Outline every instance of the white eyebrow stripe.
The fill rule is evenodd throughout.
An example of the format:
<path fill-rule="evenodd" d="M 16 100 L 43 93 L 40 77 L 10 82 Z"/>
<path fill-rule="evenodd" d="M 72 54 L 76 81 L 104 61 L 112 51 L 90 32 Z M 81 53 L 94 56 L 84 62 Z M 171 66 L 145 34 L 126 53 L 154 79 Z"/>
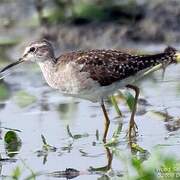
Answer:
<path fill-rule="evenodd" d="M 47 45 L 44 43 L 40 43 L 42 44 L 34 43 L 36 44 L 31 44 L 27 47 L 26 47 L 24 52 L 23 55 L 28 54 L 30 50 L 31 47 L 35 47 L 35 49 L 37 49 L 37 48 Z M 35 50 L 35 51 L 36 51 L 36 50 Z"/>
<path fill-rule="evenodd" d="M 41 43 L 34 43 L 29 45 L 28 47 L 40 47 L 48 44 L 45 43 L 43 42 Z"/>
<path fill-rule="evenodd" d="M 26 47 L 24 51 L 23 56 L 28 53 L 31 47 L 32 46 L 27 46 L 29 47 Z"/>

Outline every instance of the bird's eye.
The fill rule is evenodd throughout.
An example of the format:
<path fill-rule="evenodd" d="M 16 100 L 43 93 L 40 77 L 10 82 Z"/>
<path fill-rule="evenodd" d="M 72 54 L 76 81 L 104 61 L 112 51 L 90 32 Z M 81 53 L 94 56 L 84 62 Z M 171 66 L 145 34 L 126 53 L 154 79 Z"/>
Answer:
<path fill-rule="evenodd" d="M 29 52 L 34 52 L 35 51 L 35 47 L 31 47 L 29 50 Z"/>

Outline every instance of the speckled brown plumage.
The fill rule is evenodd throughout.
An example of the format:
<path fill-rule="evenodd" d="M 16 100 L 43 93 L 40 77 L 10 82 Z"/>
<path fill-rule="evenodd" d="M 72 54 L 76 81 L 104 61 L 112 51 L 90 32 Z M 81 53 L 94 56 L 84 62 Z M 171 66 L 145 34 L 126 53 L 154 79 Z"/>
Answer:
<path fill-rule="evenodd" d="M 176 63 L 175 58 L 176 49 L 172 48 L 173 47 L 169 47 L 165 49 L 163 53 L 161 53 L 153 55 L 134 55 L 115 50 L 99 50 L 81 51 L 73 52 L 62 55 L 58 58 L 56 59 L 58 63 L 62 63 L 60 64 L 66 63 L 71 61 L 82 67 L 80 71 L 83 72 L 88 72 L 91 78 L 96 81 L 102 86 L 106 86 L 111 84 L 116 81 L 121 80 L 134 75 L 138 72 L 145 69 L 149 68 L 161 63 L 165 64 L 174 63 L 172 62 Z"/>

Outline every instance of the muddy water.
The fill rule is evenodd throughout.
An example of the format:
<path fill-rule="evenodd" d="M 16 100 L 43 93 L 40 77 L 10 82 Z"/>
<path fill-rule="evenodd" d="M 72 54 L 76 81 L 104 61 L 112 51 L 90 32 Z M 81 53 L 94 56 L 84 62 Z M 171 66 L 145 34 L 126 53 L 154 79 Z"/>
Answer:
<path fill-rule="evenodd" d="M 9 95 L 6 99 L 1 101 L 0 118 L 1 126 L 20 130 L 22 132 L 17 132 L 22 142 L 21 147 L 17 150 L 17 154 L 10 158 L 6 150 L 3 139 L 0 140 L 1 158 L 5 159 L 9 157 L 9 161 L 0 161 L 1 173 L 2 176 L 9 176 L 17 166 L 21 169 L 22 173 L 21 177 L 22 179 L 32 174 L 31 170 L 38 175 L 36 179 L 46 179 L 63 178 L 62 171 L 70 170 L 66 168 L 72 168 L 80 172 L 74 173 L 77 179 L 93 179 L 113 177 L 122 177 L 127 174 L 127 168 L 124 159 L 131 157 L 131 152 L 128 146 L 127 140 L 125 135 L 128 127 L 129 111 L 127 106 L 123 102 L 119 101 L 119 106 L 123 112 L 124 118 L 118 118 L 114 109 L 110 104 L 106 104 L 111 118 L 111 125 L 108 137 L 110 140 L 113 133 L 122 122 L 123 124 L 122 129 L 117 146 L 112 148 L 115 152 L 119 152 L 123 158 L 119 158 L 115 153 L 111 164 L 112 168 L 110 172 L 102 171 L 90 171 L 91 167 L 96 168 L 107 166 L 111 162 L 111 158 L 108 159 L 108 151 L 104 146 L 101 139 L 103 130 L 103 116 L 98 104 L 93 104 L 89 102 L 78 99 L 74 99 L 61 96 L 58 92 L 54 91 L 46 85 L 42 76 L 37 67 L 30 65 L 20 67 L 14 72 L 4 79 Z M 180 86 L 179 81 L 180 73 L 178 70 L 180 66 L 172 66 L 166 69 L 166 73 L 163 79 L 161 70 L 137 83 L 141 90 L 141 100 L 139 103 L 136 119 L 139 135 L 137 138 L 137 144 L 151 153 L 155 147 L 160 147 L 162 151 L 179 156 L 179 150 L 180 144 L 179 140 L 180 132 L 179 130 L 180 126 L 179 112 L 180 104 Z M 28 105 L 20 101 L 23 98 L 19 92 L 24 92 L 35 99 Z M 43 145 L 41 134 L 45 137 L 48 144 L 54 147 L 45 151 L 42 147 Z M 78 135 L 74 139 L 67 133 L 67 124 L 72 135 Z M 1 127 L 1 137 L 3 138 L 7 130 Z"/>

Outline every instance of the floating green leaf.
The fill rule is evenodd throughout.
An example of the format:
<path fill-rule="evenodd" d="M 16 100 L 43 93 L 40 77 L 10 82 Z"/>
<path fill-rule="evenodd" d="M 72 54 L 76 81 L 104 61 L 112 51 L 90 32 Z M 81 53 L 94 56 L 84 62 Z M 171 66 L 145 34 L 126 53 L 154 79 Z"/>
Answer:
<path fill-rule="evenodd" d="M 72 134 L 70 130 L 69 125 L 67 125 L 67 132 L 70 137 L 74 139 L 78 139 L 86 137 L 90 136 L 89 135 L 88 133 L 81 134 L 77 134 L 73 135 Z"/>
<path fill-rule="evenodd" d="M 22 174 L 21 170 L 18 165 L 13 171 L 12 174 L 12 178 L 15 180 L 16 180 L 20 179 L 21 174 Z"/>
<path fill-rule="evenodd" d="M 94 167 L 90 166 L 88 170 L 88 171 L 93 172 L 107 172 L 109 169 L 108 165 L 106 166 L 98 167 Z"/>
<path fill-rule="evenodd" d="M 0 101 L 6 100 L 9 96 L 10 95 L 9 90 L 7 85 L 1 81 L 0 84 Z"/>
<path fill-rule="evenodd" d="M 8 155 L 8 156 L 12 157 L 16 154 L 17 154 L 19 150 L 21 147 L 21 140 L 18 136 L 14 131 L 10 131 L 6 132 L 6 133 L 4 137 L 5 147 L 7 151 Z"/>
<path fill-rule="evenodd" d="M 15 143 L 13 142 L 17 143 L 18 142 L 18 138 L 17 134 L 13 131 L 8 131 L 5 135 L 4 139 L 6 143 L 10 144 L 8 143 Z"/>
<path fill-rule="evenodd" d="M 42 140 L 43 144 L 43 150 L 48 151 L 50 151 L 54 152 L 58 149 L 57 148 L 48 144 L 45 137 L 43 136 L 45 135 L 41 135 Z"/>
<path fill-rule="evenodd" d="M 37 100 L 35 96 L 28 93 L 24 91 L 20 91 L 18 92 L 17 92 L 14 99 L 15 99 L 16 104 L 20 107 L 22 107 L 22 108 L 30 105 L 36 102 L 36 100 Z"/>

